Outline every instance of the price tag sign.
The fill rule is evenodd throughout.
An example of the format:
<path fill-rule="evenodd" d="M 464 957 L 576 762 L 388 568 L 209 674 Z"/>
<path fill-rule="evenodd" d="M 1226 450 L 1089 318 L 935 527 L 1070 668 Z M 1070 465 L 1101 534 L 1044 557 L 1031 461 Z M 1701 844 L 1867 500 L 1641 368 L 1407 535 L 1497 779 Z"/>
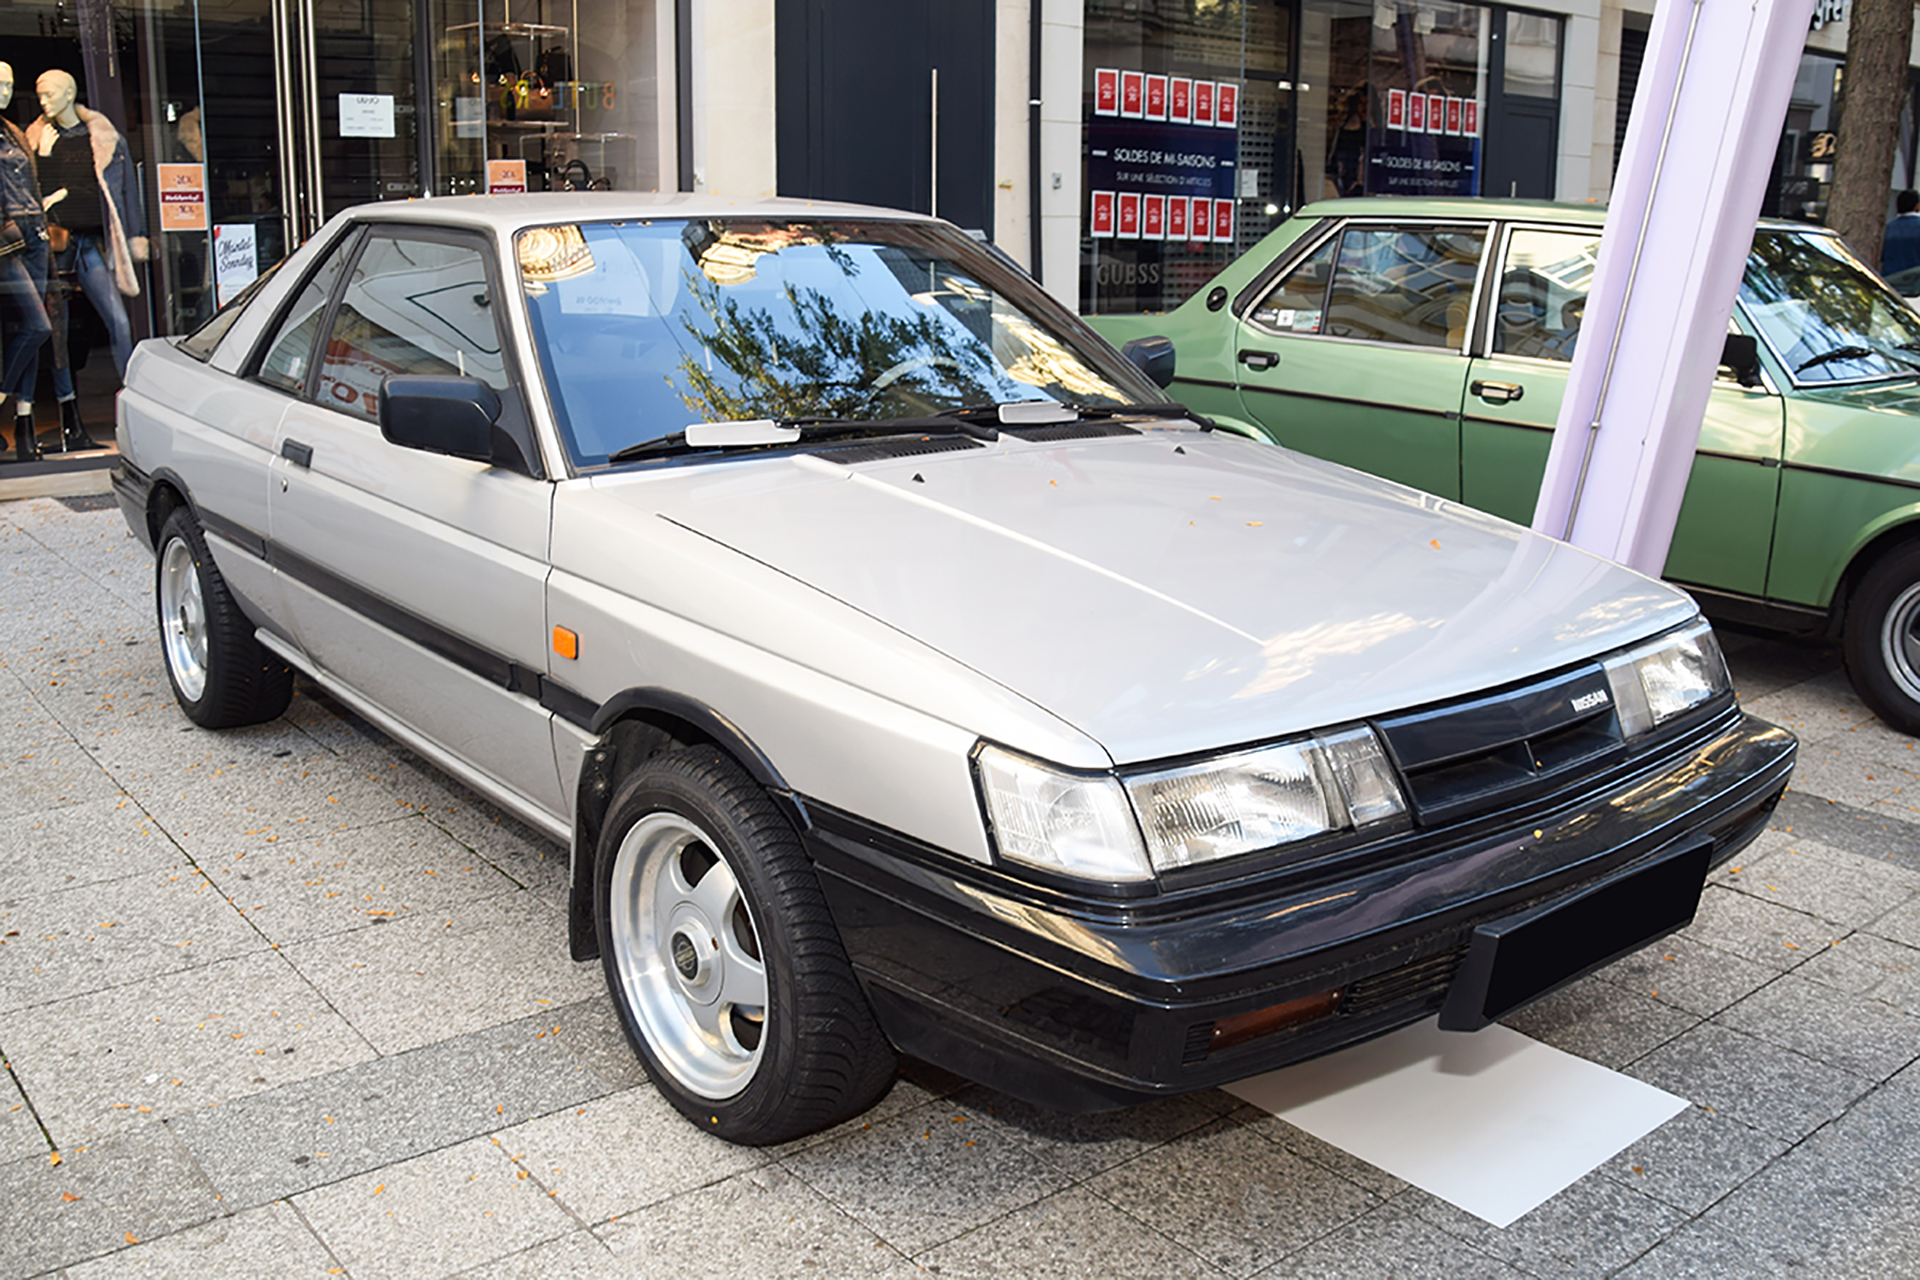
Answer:
<path fill-rule="evenodd" d="M 209 227 L 204 165 L 195 163 L 161 163 L 156 166 L 159 186 L 160 206 L 160 227 L 163 232 L 205 232 Z"/>
<path fill-rule="evenodd" d="M 527 192 L 525 159 L 490 159 L 486 162 L 487 194 L 518 194 Z"/>

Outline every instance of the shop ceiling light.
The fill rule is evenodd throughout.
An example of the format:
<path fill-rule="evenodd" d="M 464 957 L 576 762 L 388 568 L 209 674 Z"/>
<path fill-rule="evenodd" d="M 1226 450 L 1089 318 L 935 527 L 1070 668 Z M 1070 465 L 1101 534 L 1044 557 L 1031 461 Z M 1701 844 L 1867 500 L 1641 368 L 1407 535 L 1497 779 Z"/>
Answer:
<path fill-rule="evenodd" d="M 571 223 L 557 226 L 532 228 L 521 233 L 517 240 L 517 253 L 523 279 L 530 284 L 542 285 L 579 277 L 595 270 L 596 263 L 579 227 Z"/>

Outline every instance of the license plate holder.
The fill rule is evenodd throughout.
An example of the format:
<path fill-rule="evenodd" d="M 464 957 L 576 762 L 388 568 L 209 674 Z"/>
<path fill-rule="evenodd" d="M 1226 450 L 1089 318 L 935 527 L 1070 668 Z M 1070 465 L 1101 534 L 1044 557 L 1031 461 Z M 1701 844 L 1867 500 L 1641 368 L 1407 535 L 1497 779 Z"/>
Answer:
<path fill-rule="evenodd" d="M 1563 986 L 1692 922 L 1697 910 L 1713 848 L 1712 839 L 1700 835 L 1653 861 L 1597 884 L 1572 897 L 1553 900 L 1474 929 L 1466 959 L 1450 987 L 1437 1024 L 1443 1031 L 1474 1031 L 1502 1018 Z"/>

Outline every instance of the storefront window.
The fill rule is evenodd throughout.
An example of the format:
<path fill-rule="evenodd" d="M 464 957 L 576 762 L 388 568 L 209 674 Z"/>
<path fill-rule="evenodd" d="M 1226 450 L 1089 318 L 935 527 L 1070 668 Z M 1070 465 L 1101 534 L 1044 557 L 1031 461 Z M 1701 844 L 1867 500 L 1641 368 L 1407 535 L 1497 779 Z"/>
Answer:
<path fill-rule="evenodd" d="M 1478 194 L 1488 95 L 1488 68 L 1493 11 L 1477 5 L 1417 3 L 1412 0 L 1305 0 L 1302 79 L 1315 87 L 1302 98 L 1302 138 L 1320 159 L 1318 196 Z"/>
<path fill-rule="evenodd" d="M 1298 154 L 1294 143 L 1293 82 L 1294 8 L 1286 3 L 1222 0 L 1156 8 L 1130 0 L 1087 0 L 1083 118 L 1085 124 L 1082 305 L 1088 312 L 1157 309 L 1177 305 L 1291 212 L 1299 201 Z"/>
<path fill-rule="evenodd" d="M 508 190 L 648 190 L 660 188 L 654 4 L 629 0 L 432 0 L 435 47 L 437 194 L 451 195 Z"/>

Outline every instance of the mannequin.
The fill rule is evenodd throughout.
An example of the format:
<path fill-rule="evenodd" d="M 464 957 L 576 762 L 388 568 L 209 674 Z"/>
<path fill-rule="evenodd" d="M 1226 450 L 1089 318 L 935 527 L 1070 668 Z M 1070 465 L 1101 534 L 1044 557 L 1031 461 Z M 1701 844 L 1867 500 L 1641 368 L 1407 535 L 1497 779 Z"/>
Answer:
<path fill-rule="evenodd" d="M 46 186 L 54 189 L 45 201 L 48 213 L 71 233 L 68 249 L 55 256 L 54 271 L 72 275 L 107 327 L 116 366 L 122 378 L 131 354 L 131 331 L 123 299 L 140 293 L 134 263 L 146 261 L 145 211 L 125 142 L 105 116 L 76 105 L 77 84 L 69 73 L 55 69 L 40 74 L 36 86 L 43 113 L 26 131 Z M 55 385 L 66 435 L 84 437 L 70 371 L 56 360 Z M 61 307 L 58 341 L 64 350 L 65 312 Z"/>
<path fill-rule="evenodd" d="M 24 241 L 19 249 L 0 257 L 0 326 L 4 326 L 5 344 L 0 349 L 0 405 L 10 396 L 17 398 L 14 428 L 15 459 L 29 462 L 38 457 L 31 401 L 40 348 L 49 335 L 49 323 L 42 304 L 48 266 L 48 242 L 34 156 L 27 139 L 9 119 L 0 120 L 0 219 L 10 223 Z M 12 103 L 14 75 L 11 65 L 0 61 L 0 110 Z"/>

